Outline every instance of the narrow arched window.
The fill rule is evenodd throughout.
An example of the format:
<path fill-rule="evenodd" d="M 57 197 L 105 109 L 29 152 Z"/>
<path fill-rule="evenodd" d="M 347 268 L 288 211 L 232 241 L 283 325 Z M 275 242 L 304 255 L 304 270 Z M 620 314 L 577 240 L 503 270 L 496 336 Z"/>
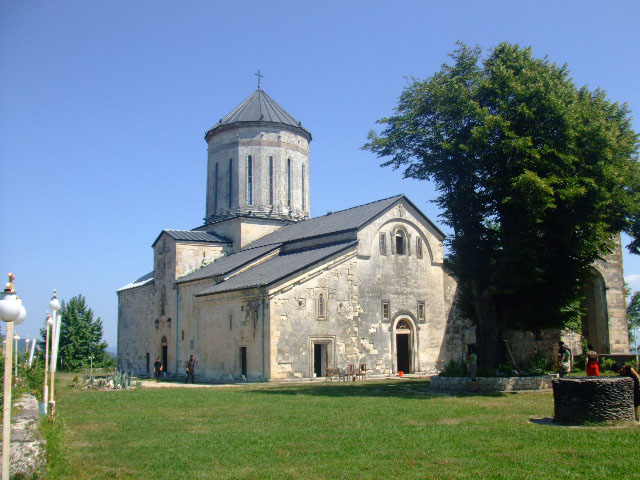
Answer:
<path fill-rule="evenodd" d="M 396 254 L 399 255 L 404 255 L 405 253 L 405 234 L 402 230 L 398 230 L 396 233 L 395 238 Z"/>
<path fill-rule="evenodd" d="M 320 292 L 318 295 L 317 310 L 317 314 L 318 318 L 325 318 L 326 316 L 326 300 L 324 292 Z"/>
<path fill-rule="evenodd" d="M 233 178 L 232 174 L 233 164 L 233 160 L 229 158 L 228 177 L 228 207 L 231 208 L 232 206 L 232 194 Z"/>
<path fill-rule="evenodd" d="M 304 212 L 305 208 L 305 180 L 305 166 L 303 163 L 301 170 L 301 184 L 302 200 L 301 205 L 302 203 L 302 209 Z"/>
<path fill-rule="evenodd" d="M 423 252 L 422 243 L 422 239 L 418 237 L 417 239 L 416 237 L 416 255 L 419 259 L 423 258 Z"/>
<path fill-rule="evenodd" d="M 274 201 L 274 169 L 273 156 L 270 156 L 269 159 L 269 205 L 273 205 Z"/>
<path fill-rule="evenodd" d="M 287 204 L 290 208 L 291 204 L 291 194 L 292 190 L 291 181 L 291 162 L 292 164 L 291 158 L 288 158 L 287 161 Z"/>
<path fill-rule="evenodd" d="M 253 204 L 253 159 L 250 154 L 247 159 L 247 202 L 249 205 Z"/>
<path fill-rule="evenodd" d="M 218 207 L 218 173 L 219 169 L 218 167 L 218 163 L 217 161 L 215 165 L 214 182 L 214 213 L 217 211 Z"/>

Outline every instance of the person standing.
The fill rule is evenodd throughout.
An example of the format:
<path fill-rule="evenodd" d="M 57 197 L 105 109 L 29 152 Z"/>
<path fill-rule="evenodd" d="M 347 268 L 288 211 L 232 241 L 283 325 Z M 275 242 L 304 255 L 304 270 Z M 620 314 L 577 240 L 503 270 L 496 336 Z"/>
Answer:
<path fill-rule="evenodd" d="M 599 357 L 597 353 L 591 344 L 588 344 L 588 350 L 586 354 L 586 376 L 600 376 L 598 361 Z"/>
<path fill-rule="evenodd" d="M 187 384 L 190 378 L 193 385 L 194 382 L 195 374 L 195 360 L 193 355 L 192 354 L 187 362 L 186 373 L 187 374 L 185 382 Z"/>
<path fill-rule="evenodd" d="M 160 358 L 157 358 L 156 362 L 154 364 L 154 377 L 158 383 L 160 381 L 160 377 L 163 369 L 162 361 L 161 363 Z"/>
<path fill-rule="evenodd" d="M 558 356 L 559 372 L 560 377 L 564 377 L 571 372 L 571 352 L 569 348 L 561 341 L 559 344 Z"/>
<path fill-rule="evenodd" d="M 477 380 L 477 356 L 476 349 L 475 345 L 469 345 L 468 350 L 469 353 L 467 363 L 468 370 L 469 376 L 472 382 L 472 391 L 478 391 Z"/>
<path fill-rule="evenodd" d="M 639 419 L 638 408 L 640 401 L 640 376 L 636 370 L 628 365 L 620 367 L 617 364 L 613 366 L 614 371 L 618 372 L 620 376 L 624 376 L 628 377 L 632 379 L 634 384 L 634 412 L 636 421 L 640 420 Z"/>

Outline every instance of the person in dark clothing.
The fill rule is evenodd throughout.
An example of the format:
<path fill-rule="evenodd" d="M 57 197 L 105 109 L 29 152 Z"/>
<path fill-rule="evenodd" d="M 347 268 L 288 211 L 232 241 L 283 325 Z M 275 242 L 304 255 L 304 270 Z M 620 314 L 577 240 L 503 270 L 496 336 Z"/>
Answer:
<path fill-rule="evenodd" d="M 624 376 L 628 377 L 632 379 L 634 384 L 634 408 L 635 418 L 637 422 L 639 419 L 638 408 L 640 401 L 640 376 L 636 370 L 629 366 L 620 366 L 616 364 L 613 366 L 613 370 L 618 372 L 620 376 Z"/>
<path fill-rule="evenodd" d="M 155 378 L 157 382 L 159 382 L 162 370 L 163 370 L 163 366 L 161 360 L 160 362 L 160 358 L 158 358 L 154 364 L 154 378 Z"/>
<path fill-rule="evenodd" d="M 195 371 L 195 360 L 193 355 L 191 355 L 187 363 L 186 372 L 187 376 L 186 377 L 185 383 L 188 383 L 189 379 L 191 379 L 191 382 L 194 383 Z"/>

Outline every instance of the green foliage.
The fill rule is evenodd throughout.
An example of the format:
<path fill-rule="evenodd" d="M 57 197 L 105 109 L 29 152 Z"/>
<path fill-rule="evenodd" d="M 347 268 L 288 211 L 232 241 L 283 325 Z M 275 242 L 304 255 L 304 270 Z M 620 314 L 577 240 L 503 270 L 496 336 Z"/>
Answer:
<path fill-rule="evenodd" d="M 605 357 L 600 359 L 600 368 L 602 371 L 613 372 L 613 367 L 616 363 L 615 359 Z"/>
<path fill-rule="evenodd" d="M 372 131 L 364 148 L 385 159 L 381 165 L 404 169 L 404 177 L 433 181 L 438 192 L 435 202 L 441 208 L 443 221 L 453 230 L 447 263 L 459 280 L 462 311 L 476 322 L 476 334 L 480 350 L 479 361 L 498 365 L 502 349 L 497 331 L 524 329 L 534 331 L 571 325 L 579 332 L 579 309 L 582 283 L 588 278 L 590 264 L 611 250 L 615 234 L 623 230 L 634 238 L 628 249 L 637 254 L 640 247 L 640 168 L 637 161 L 638 136 L 632 129 L 628 106 L 609 101 L 603 91 L 576 87 L 570 79 L 568 68 L 532 56 L 531 49 L 503 42 L 481 59 L 481 50 L 460 44 L 451 55 L 452 61 L 426 80 L 413 79 L 403 92 L 393 115 L 378 121 L 384 127 L 379 135 Z"/>
<path fill-rule="evenodd" d="M 640 327 L 640 291 L 637 291 L 632 295 L 627 308 L 628 327 L 629 339 L 630 343 L 637 341 L 635 340 L 633 330 Z"/>
<path fill-rule="evenodd" d="M 62 300 L 60 313 L 61 317 L 60 340 L 58 356 L 58 368 L 63 371 L 72 371 L 90 367 L 90 356 L 93 356 L 93 367 L 99 367 L 110 364 L 110 358 L 106 351 L 107 343 L 102 340 L 103 330 L 100 318 L 95 319 L 92 310 L 86 304 L 84 296 L 79 295 L 70 299 L 68 303 Z M 41 352 L 45 352 L 46 329 L 41 329 L 41 338 L 39 342 Z"/>
<path fill-rule="evenodd" d="M 464 361 L 450 360 L 446 365 L 444 369 L 440 372 L 439 376 L 454 377 L 467 376 L 468 373 L 466 364 Z"/>
<path fill-rule="evenodd" d="M 547 354 L 544 350 L 538 350 L 533 354 L 527 367 L 527 372 L 533 374 L 539 375 L 547 371 L 550 365 L 550 361 Z"/>

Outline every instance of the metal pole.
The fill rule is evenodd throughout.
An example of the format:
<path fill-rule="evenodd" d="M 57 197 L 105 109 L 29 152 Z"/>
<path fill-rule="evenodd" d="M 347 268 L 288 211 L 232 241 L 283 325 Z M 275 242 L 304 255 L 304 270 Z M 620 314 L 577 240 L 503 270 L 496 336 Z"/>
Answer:
<path fill-rule="evenodd" d="M 55 413 L 55 405 L 54 394 L 55 384 L 54 386 L 55 377 L 56 363 L 55 352 L 57 344 L 57 337 L 56 333 L 57 329 L 57 321 L 56 323 L 57 312 L 53 310 L 53 317 L 51 348 L 50 380 L 49 403 L 49 414 L 52 419 Z"/>
<path fill-rule="evenodd" d="M 44 376 L 43 393 L 44 413 L 47 414 L 48 398 L 48 386 L 47 377 L 49 366 L 49 347 L 50 329 L 49 324 L 50 323 L 46 322 L 46 335 L 45 358 L 45 367 Z"/>
<path fill-rule="evenodd" d="M 17 375 L 18 359 L 18 338 L 15 338 L 15 359 L 14 370 L 15 370 L 14 374 L 17 379 L 18 373 Z"/>
<path fill-rule="evenodd" d="M 12 349 L 13 345 L 12 340 L 14 327 L 12 322 L 7 322 L 5 349 L 4 382 L 3 428 L 3 442 L 2 451 L 3 455 L 2 470 L 2 480 L 9 480 L 10 452 L 11 409 L 12 405 L 11 397 L 12 377 L 12 365 L 11 365 L 13 354 Z"/>

